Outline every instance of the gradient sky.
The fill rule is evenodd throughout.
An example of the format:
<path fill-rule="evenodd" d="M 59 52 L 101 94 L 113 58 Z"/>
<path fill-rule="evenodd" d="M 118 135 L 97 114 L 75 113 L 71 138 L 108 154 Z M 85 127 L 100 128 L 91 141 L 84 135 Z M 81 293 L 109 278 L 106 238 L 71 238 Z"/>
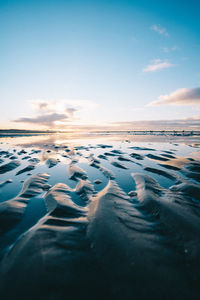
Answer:
<path fill-rule="evenodd" d="M 200 4 L 199 0 L 182 1 L 175 0 L 159 1 L 153 0 L 139 1 L 94 1 L 85 0 L 80 1 L 6 0 L 0 0 L 0 85 L 1 113 L 0 128 L 23 128 L 30 129 L 53 128 L 69 129 L 73 128 L 122 129 L 169 129 L 173 128 L 194 129 L 200 129 Z"/>

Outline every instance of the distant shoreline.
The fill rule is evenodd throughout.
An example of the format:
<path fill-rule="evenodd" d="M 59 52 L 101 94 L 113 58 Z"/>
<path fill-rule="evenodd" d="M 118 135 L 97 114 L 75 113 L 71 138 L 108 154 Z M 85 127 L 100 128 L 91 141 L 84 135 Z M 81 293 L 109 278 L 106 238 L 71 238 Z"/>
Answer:
<path fill-rule="evenodd" d="M 133 135 L 145 135 L 174 136 L 200 136 L 200 130 L 192 131 L 194 130 L 132 130 L 112 131 L 110 130 L 85 132 L 83 131 L 78 132 L 68 131 L 48 131 L 30 130 L 10 129 L 0 129 L 0 138 L 7 137 L 29 136 L 41 135 L 62 134 L 72 134 L 76 135 L 80 134 L 93 135 L 108 135 L 112 134 L 116 135 L 120 134 Z"/>

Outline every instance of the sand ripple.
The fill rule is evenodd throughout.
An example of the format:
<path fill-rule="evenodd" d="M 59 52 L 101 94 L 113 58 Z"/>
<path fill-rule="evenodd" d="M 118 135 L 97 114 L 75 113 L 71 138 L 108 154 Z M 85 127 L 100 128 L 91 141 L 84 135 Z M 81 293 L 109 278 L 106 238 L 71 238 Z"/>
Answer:
<path fill-rule="evenodd" d="M 0 231 L 3 242 L 0 247 L 1 260 L 0 267 L 0 298 L 5 299 L 64 299 L 97 299 L 130 300 L 163 299 L 178 300 L 199 299 L 200 267 L 200 189 L 199 185 L 200 167 L 199 159 L 193 155 L 182 158 L 178 156 L 178 144 L 176 154 L 171 150 L 163 150 L 140 146 L 126 146 L 115 148 L 108 144 L 65 146 L 53 144 L 46 146 L 56 158 L 49 158 L 49 154 L 36 150 L 16 150 L 21 160 L 12 159 L 11 151 L 1 151 L 0 155 L 6 158 L 6 163 L 0 166 L 0 173 L 5 177 L 7 172 L 15 169 L 22 163 L 22 169 L 16 173 L 23 177 L 32 165 L 35 172 L 42 168 L 49 171 L 54 178 L 47 183 L 50 176 L 46 173 L 39 173 L 26 179 L 19 194 L 11 200 L 0 203 Z M 6 242 L 10 235 L 27 216 L 31 201 L 35 202 L 38 194 L 46 208 L 41 218 L 13 239 L 11 243 Z M 11 187 L 13 183 L 4 177 L 0 183 L 1 190 Z M 159 151 L 160 155 L 148 153 L 149 151 Z M 32 164 L 27 166 L 27 158 Z M 17 181 L 20 176 L 13 177 Z M 142 161 L 136 163 L 134 159 Z"/>

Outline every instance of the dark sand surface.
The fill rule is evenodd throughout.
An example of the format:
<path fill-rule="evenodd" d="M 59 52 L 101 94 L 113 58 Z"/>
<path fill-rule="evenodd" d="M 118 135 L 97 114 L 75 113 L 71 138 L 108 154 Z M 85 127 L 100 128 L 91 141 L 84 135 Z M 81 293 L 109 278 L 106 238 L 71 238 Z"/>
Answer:
<path fill-rule="evenodd" d="M 138 300 L 149 299 L 185 299 L 199 299 L 200 289 L 200 137 L 134 135 L 87 135 L 79 137 L 65 134 L 0 138 L 0 299 L 71 299 L 134 299 Z"/>

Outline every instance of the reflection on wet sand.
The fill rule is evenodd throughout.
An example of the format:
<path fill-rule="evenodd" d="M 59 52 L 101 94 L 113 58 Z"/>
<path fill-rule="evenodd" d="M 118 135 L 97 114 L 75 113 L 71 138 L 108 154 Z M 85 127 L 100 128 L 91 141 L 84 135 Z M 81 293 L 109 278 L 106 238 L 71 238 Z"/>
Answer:
<path fill-rule="evenodd" d="M 199 186 L 200 176 L 199 143 L 196 137 L 170 137 L 164 141 L 163 137 L 122 135 L 96 135 L 76 137 L 55 134 L 47 136 L 7 138 L 1 139 L 0 150 L 0 191 L 1 195 L 0 210 L 1 233 L 0 246 L 0 295 L 2 299 L 30 299 L 95 299 L 179 299 L 197 299 L 199 294 L 200 268 L 199 252 L 200 248 L 200 190 Z"/>

